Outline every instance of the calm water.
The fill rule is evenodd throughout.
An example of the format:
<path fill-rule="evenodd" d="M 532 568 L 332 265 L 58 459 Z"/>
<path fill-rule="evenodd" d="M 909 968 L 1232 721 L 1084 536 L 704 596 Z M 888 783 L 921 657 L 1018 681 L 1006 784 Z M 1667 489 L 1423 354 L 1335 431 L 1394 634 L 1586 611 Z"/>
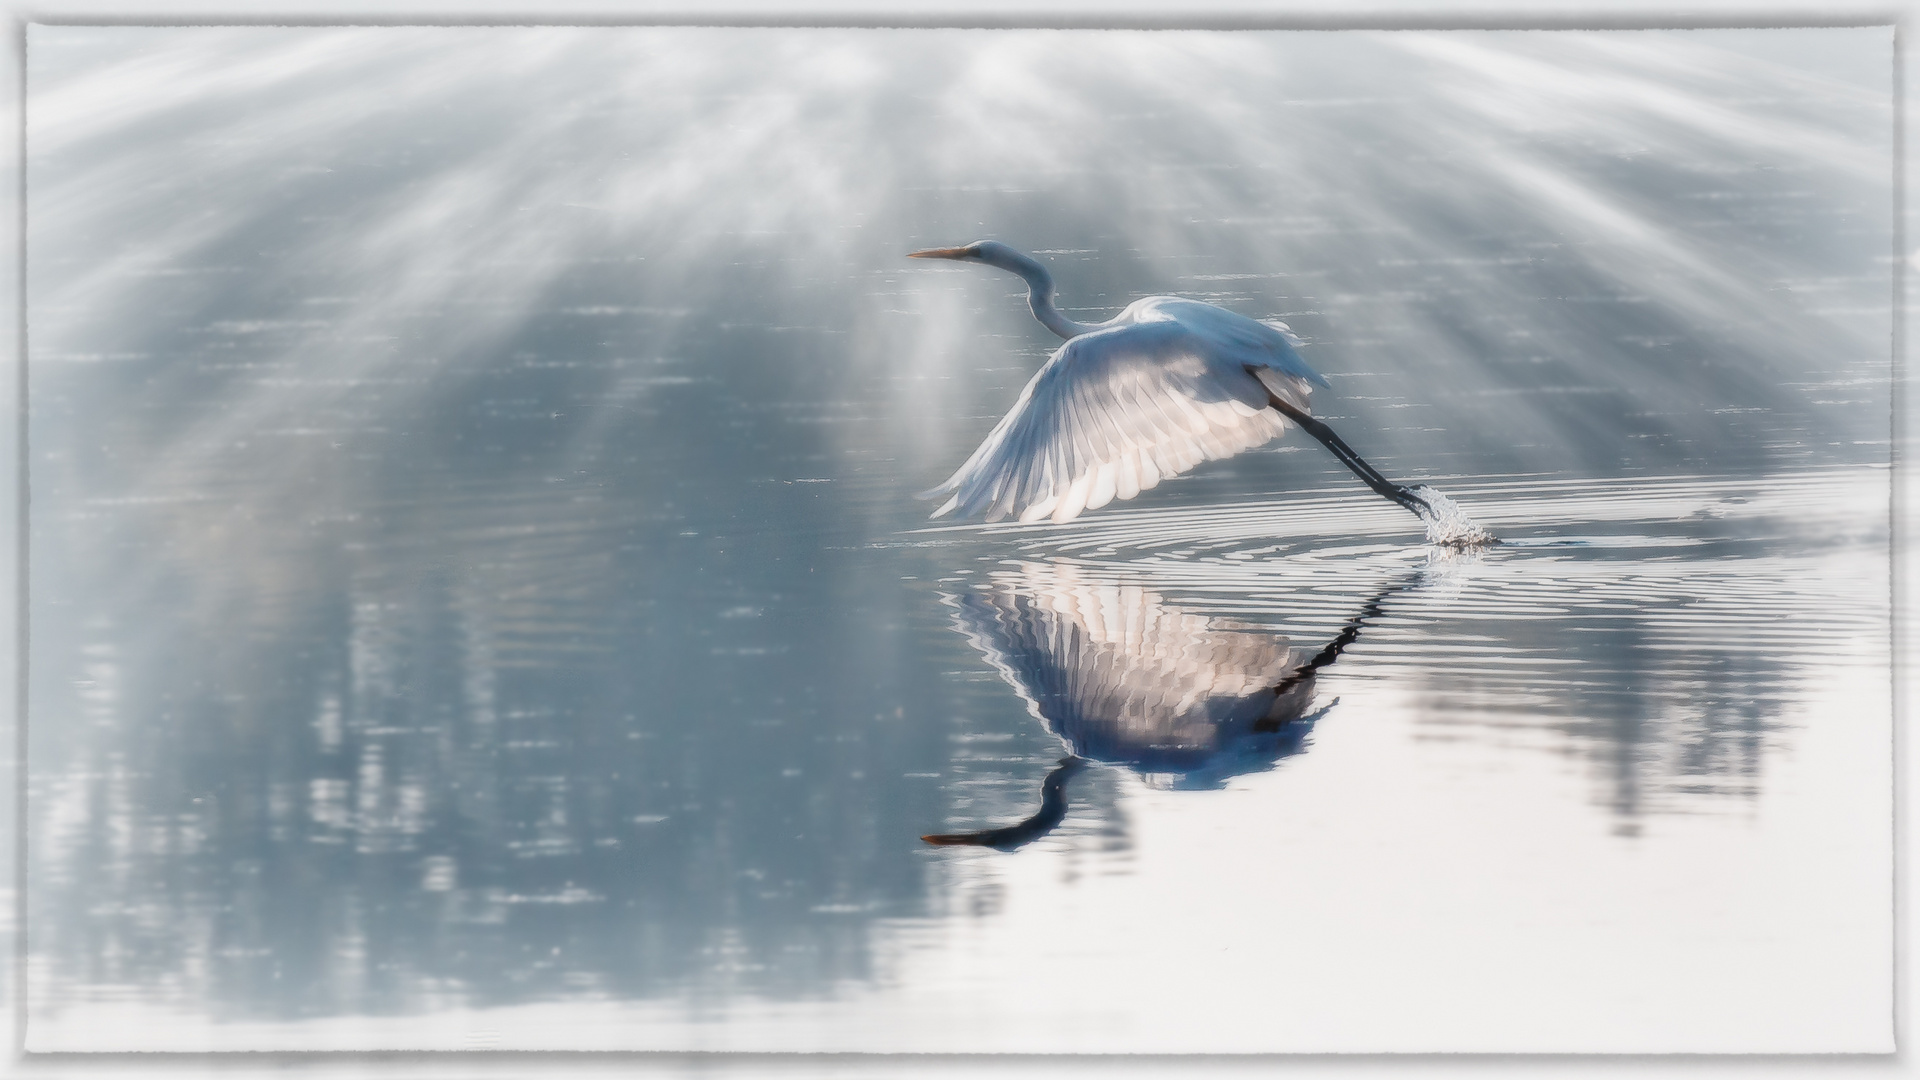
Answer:
<path fill-rule="evenodd" d="M 32 586 L 29 1044 L 33 1049 L 507 1047 L 976 1050 L 1885 1049 L 1891 1040 L 1888 597 L 1888 33 L 1309 34 L 35 28 L 29 39 Z M 1435 483 L 1508 542 L 1475 556 L 1426 549 L 1415 523 L 1297 436 L 1056 528 L 931 524 L 913 497 L 962 461 L 1051 348 L 1009 276 L 901 256 L 989 235 L 1043 253 L 1079 318 L 1168 291 L 1291 322 L 1333 385 L 1316 409 L 1390 477 Z M 920 837 L 989 832 L 990 846 L 925 844 Z"/>

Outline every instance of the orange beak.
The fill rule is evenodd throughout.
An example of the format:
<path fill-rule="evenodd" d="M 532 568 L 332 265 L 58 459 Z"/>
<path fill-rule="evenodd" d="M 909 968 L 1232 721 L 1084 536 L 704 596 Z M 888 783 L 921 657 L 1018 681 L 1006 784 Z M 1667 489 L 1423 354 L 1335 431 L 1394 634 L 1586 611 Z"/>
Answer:
<path fill-rule="evenodd" d="M 907 253 L 909 258 L 935 258 L 959 260 L 970 257 L 970 250 L 965 247 L 929 249 Z"/>

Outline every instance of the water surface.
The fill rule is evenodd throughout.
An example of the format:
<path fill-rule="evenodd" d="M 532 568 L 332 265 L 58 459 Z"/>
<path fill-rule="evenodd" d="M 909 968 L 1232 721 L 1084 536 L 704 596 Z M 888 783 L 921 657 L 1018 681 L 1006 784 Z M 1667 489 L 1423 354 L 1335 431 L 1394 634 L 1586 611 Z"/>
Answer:
<path fill-rule="evenodd" d="M 1884 1049 L 1889 1000 L 1887 33 L 1451 34 L 36 28 L 29 39 L 29 291 L 33 500 L 29 1046 L 35 1049 L 502 1047 L 981 1050 Z M 1167 291 L 1290 322 L 1332 384 L 1315 408 L 1390 477 L 1438 485 L 1507 543 L 1450 556 L 1314 445 L 1291 438 L 1058 527 L 928 523 L 913 497 L 962 461 L 1052 346 L 1005 274 L 906 262 L 905 251 L 986 236 L 1042 253 L 1080 319 Z M 921 841 L 1033 821 L 1012 850 Z"/>

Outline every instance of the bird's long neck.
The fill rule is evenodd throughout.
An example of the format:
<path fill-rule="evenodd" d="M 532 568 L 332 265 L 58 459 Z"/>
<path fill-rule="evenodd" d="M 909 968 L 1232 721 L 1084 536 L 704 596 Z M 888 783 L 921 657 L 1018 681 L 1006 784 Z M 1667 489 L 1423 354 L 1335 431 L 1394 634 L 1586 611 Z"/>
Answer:
<path fill-rule="evenodd" d="M 1094 331 L 1097 327 L 1077 322 L 1066 317 L 1055 307 L 1053 300 L 1054 286 L 1050 274 L 1044 266 L 1034 259 L 1018 252 L 1007 250 L 985 260 L 990 264 L 1017 274 L 1027 282 L 1029 287 L 1029 305 L 1035 317 L 1050 330 L 1065 340 Z"/>

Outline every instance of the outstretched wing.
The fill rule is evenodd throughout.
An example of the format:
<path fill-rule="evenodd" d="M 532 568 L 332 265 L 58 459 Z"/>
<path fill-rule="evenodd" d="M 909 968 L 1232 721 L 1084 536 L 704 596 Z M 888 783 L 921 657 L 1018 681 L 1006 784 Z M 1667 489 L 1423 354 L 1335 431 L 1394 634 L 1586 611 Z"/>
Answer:
<path fill-rule="evenodd" d="M 1268 405 L 1270 390 L 1305 411 L 1313 382 L 1325 382 L 1302 363 L 1280 331 L 1226 311 L 1192 301 L 1152 298 L 1128 309 L 1149 320 L 1106 328 L 1067 340 L 1030 381 L 1013 407 L 950 480 L 923 496 L 952 495 L 932 516 L 956 512 L 963 517 L 983 512 L 990 522 L 1014 514 L 1023 522 L 1047 517 L 1061 524 L 1117 498 L 1129 498 L 1205 461 L 1228 457 L 1278 437 L 1290 424 Z"/>

